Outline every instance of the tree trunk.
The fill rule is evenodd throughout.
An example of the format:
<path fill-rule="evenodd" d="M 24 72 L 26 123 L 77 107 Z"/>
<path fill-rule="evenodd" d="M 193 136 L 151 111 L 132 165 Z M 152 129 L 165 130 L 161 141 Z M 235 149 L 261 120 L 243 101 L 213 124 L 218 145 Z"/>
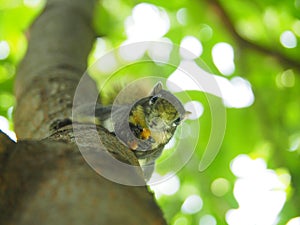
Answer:
<path fill-rule="evenodd" d="M 127 186 L 113 182 L 99 175 L 95 171 L 108 176 L 115 176 L 124 184 L 134 181 L 144 185 L 142 174 L 136 158 L 132 152 L 119 143 L 116 137 L 101 127 L 97 127 L 97 133 L 93 132 L 94 126 L 87 124 L 77 124 L 78 131 L 76 135 L 81 144 L 88 149 L 85 155 L 94 159 L 93 169 L 89 166 L 80 151 L 74 136 L 74 126 L 70 124 L 62 124 L 52 127 L 58 121 L 67 121 L 72 115 L 72 107 L 74 94 L 79 81 L 86 68 L 87 57 L 92 45 L 95 36 L 92 26 L 92 18 L 95 1 L 77 0 L 49 0 L 44 11 L 34 23 L 31 28 L 29 36 L 29 45 L 27 53 L 19 68 L 15 83 L 15 92 L 17 103 L 14 117 L 15 129 L 19 141 L 15 143 L 0 131 L 0 224 L 26 224 L 61 225 L 70 224 L 74 225 L 91 224 L 165 224 L 162 214 L 154 199 L 145 186 Z M 112 155 L 121 162 L 135 166 L 124 169 L 110 165 Z M 93 94 L 97 92 L 96 85 L 90 79 L 89 93 Z M 102 141 L 100 146 L 95 140 L 100 136 Z"/>

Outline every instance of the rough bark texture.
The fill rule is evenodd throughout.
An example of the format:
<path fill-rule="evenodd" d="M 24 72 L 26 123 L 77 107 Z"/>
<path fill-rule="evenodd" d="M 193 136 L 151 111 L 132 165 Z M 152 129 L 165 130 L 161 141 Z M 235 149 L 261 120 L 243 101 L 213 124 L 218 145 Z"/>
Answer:
<path fill-rule="evenodd" d="M 88 147 L 89 155 L 95 159 L 94 170 L 88 165 L 75 144 L 73 130 L 71 125 L 60 128 L 51 134 L 50 125 L 58 119 L 71 118 L 73 96 L 78 83 L 86 68 L 86 60 L 94 38 L 94 34 L 91 24 L 93 12 L 94 0 L 49 0 L 44 11 L 31 27 L 28 51 L 19 69 L 15 85 L 17 104 L 15 115 L 15 130 L 19 140 L 16 144 L 0 131 L 0 224 L 8 225 L 12 224 L 25 225 L 41 224 L 45 225 L 86 224 L 152 224 L 165 224 L 162 214 L 154 199 L 145 186 L 136 187 L 126 186 L 109 181 L 96 173 L 95 169 L 109 174 L 116 175 L 125 182 L 134 179 L 144 183 L 137 160 L 132 152 L 119 143 L 116 137 L 100 127 L 97 128 L 98 134 L 102 137 L 103 145 L 98 147 L 93 141 L 96 137 L 89 124 L 78 124 L 80 131 L 77 135 L 83 145 Z M 112 156 L 123 162 L 137 166 L 127 170 L 121 170 L 108 164 L 108 158 Z M 93 154 L 100 151 L 104 154 L 100 158 Z M 88 90 L 93 94 L 97 92 L 95 84 L 93 90 Z"/>
<path fill-rule="evenodd" d="M 35 21 L 31 28 L 29 36 L 29 45 L 27 54 L 19 68 L 15 83 L 15 90 L 17 101 L 17 106 L 15 112 L 15 131 L 19 139 L 30 138 L 40 139 L 49 136 L 49 129 L 50 125 L 54 120 L 66 118 L 70 118 L 74 93 L 78 83 L 86 68 L 87 57 L 92 45 L 94 38 L 94 33 L 91 24 L 94 1 L 50 0 L 41 16 Z M 96 85 L 94 89 L 90 92 L 96 91 Z"/>

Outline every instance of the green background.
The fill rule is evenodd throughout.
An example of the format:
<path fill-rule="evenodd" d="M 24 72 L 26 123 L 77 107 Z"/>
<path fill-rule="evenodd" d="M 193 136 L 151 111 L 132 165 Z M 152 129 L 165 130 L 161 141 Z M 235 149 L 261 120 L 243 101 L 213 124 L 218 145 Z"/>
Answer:
<path fill-rule="evenodd" d="M 156 192 L 158 203 L 162 208 L 169 223 L 174 225 L 255 224 L 278 224 L 299 225 L 300 221 L 296 223 L 288 222 L 292 218 L 300 216 L 300 164 L 299 159 L 300 147 L 300 103 L 299 99 L 300 93 L 299 83 L 300 57 L 299 39 L 300 35 L 300 1 L 253 0 L 199 1 L 178 0 L 170 1 L 157 0 L 153 1 L 104 0 L 99 2 L 95 11 L 94 25 L 100 38 L 91 53 L 89 60 L 90 65 L 97 59 L 97 52 L 101 55 L 123 43 L 127 39 L 124 20 L 130 16 L 135 6 L 141 3 L 149 3 L 157 10 L 168 15 L 170 26 L 163 36 L 175 45 L 179 45 L 185 36 L 192 36 L 200 40 L 203 50 L 201 56 L 194 61 L 199 65 L 205 65 L 212 73 L 230 80 L 239 76 L 250 82 L 254 97 L 254 101 L 250 106 L 234 108 L 226 106 L 226 133 L 219 153 L 209 168 L 202 172 L 197 169 L 209 138 L 212 121 L 207 94 L 196 91 L 188 91 L 189 97 L 202 103 L 205 112 L 198 120 L 201 130 L 195 152 L 187 164 L 172 179 L 167 181 L 164 187 L 152 187 Z M 13 93 L 13 82 L 18 65 L 24 56 L 27 46 L 28 29 L 45 5 L 45 1 L 37 0 L 0 0 L 0 116 L 0 128 L 7 132 L 13 130 L 12 111 L 15 101 Z M 233 47 L 235 69 L 231 75 L 223 75 L 214 63 L 212 52 L 213 47 L 223 41 Z M 124 73 L 137 77 L 141 74 L 147 75 L 160 73 L 166 79 L 174 68 L 162 67 L 152 64 L 129 67 Z M 283 196 L 283 205 L 278 210 L 273 219 L 268 220 L 268 209 L 272 210 L 279 195 Z M 280 38 L 285 31 L 289 31 L 294 41 L 293 47 L 285 47 Z M 231 209 L 236 209 L 244 215 L 240 219 L 230 215 Z M 175 188 L 174 193 L 164 194 L 164 190 Z M 170 172 L 163 169 L 156 173 L 164 174 Z M 198 121 L 187 121 L 188 125 Z M 265 211 L 256 210 L 264 207 Z M 9 127 L 4 126 L 8 120 Z M 198 199 L 188 198 L 192 195 Z M 191 209 L 186 212 L 185 207 Z M 9 50 L 7 55 L 7 45 Z"/>

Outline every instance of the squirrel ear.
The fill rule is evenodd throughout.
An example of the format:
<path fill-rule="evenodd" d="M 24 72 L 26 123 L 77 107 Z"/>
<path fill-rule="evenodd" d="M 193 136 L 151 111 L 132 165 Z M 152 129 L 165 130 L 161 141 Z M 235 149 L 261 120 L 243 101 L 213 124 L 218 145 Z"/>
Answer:
<path fill-rule="evenodd" d="M 157 82 L 159 83 L 156 83 L 151 93 L 151 95 L 155 95 L 159 93 L 163 88 L 163 85 L 161 81 Z"/>
<path fill-rule="evenodd" d="M 183 120 L 188 119 L 189 115 L 191 115 L 193 113 L 189 111 L 185 111 L 185 113 L 183 117 Z"/>

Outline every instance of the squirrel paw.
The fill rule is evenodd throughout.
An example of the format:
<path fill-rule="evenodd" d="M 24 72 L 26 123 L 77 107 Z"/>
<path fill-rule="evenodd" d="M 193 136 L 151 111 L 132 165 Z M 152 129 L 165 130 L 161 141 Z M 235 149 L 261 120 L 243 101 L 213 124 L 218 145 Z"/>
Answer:
<path fill-rule="evenodd" d="M 147 151 L 152 150 L 152 138 L 149 138 L 149 139 L 145 141 L 146 140 L 135 140 L 127 141 L 127 146 L 131 149 L 135 151 L 135 150 L 140 151 Z"/>

